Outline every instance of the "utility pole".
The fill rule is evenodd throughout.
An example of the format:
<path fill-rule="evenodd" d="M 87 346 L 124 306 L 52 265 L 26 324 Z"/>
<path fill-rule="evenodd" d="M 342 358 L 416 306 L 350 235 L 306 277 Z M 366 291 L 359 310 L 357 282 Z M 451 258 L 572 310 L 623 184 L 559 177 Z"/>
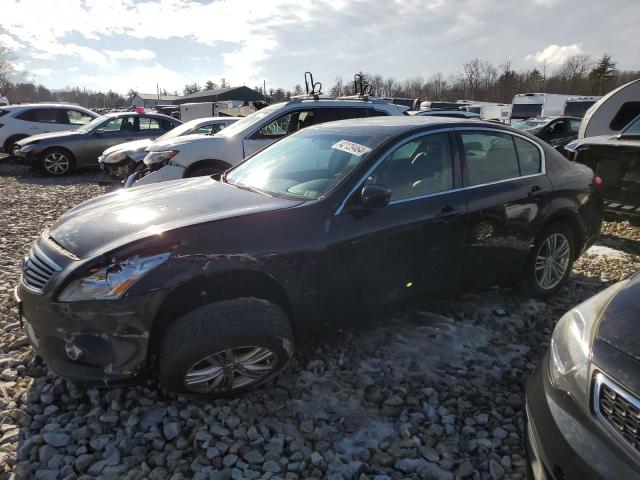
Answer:
<path fill-rule="evenodd" d="M 158 83 L 156 84 L 157 88 L 157 100 L 160 101 L 160 94 L 159 89 L 159 85 Z"/>
<path fill-rule="evenodd" d="M 263 94 L 265 102 L 267 102 L 266 89 L 266 80 L 263 80 Z"/>

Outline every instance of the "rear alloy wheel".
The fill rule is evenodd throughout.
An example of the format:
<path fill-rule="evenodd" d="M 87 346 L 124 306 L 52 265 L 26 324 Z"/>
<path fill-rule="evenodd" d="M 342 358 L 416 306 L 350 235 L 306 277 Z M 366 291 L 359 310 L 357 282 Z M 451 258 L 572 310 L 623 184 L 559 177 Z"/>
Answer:
<path fill-rule="evenodd" d="M 45 173 L 54 176 L 63 176 L 71 170 L 71 160 L 68 153 L 61 150 L 56 149 L 44 152 L 42 159 L 42 167 Z"/>
<path fill-rule="evenodd" d="M 569 241 L 567 237 L 561 233 L 554 233 L 545 239 L 537 254 L 535 264 L 535 270 L 536 280 L 540 289 L 550 290 L 557 286 L 565 276 L 570 262 L 571 250 Z"/>
<path fill-rule="evenodd" d="M 162 387 L 172 392 L 211 397 L 224 397 L 238 395 L 267 381 L 283 369 L 291 359 L 294 343 L 293 334 L 287 315 L 279 306 L 267 301 L 254 298 L 240 298 L 217 302 L 200 307 L 175 320 L 168 328 L 159 346 L 158 359 L 159 380 Z"/>
<path fill-rule="evenodd" d="M 566 281 L 570 273 L 574 256 L 574 249 L 570 230 L 562 224 L 554 224 L 549 227 L 540 235 L 533 248 L 526 266 L 524 279 L 525 287 L 531 294 L 538 296 L 545 296 L 556 292 Z"/>

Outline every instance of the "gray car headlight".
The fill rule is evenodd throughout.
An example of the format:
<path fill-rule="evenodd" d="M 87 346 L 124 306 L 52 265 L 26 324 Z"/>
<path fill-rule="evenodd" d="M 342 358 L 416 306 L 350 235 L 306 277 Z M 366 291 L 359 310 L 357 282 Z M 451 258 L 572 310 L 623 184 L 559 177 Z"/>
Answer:
<path fill-rule="evenodd" d="M 167 150 L 169 151 L 164 151 L 150 152 L 143 160 L 145 164 L 150 167 L 153 166 L 155 167 L 162 166 L 168 163 L 170 159 L 180 152 L 173 150 Z"/>
<path fill-rule="evenodd" d="M 90 271 L 88 276 L 72 281 L 57 298 L 62 301 L 101 300 L 112 300 L 121 298 L 131 286 L 146 274 L 164 262 L 170 257 L 170 252 L 157 255 L 144 257 L 136 256 L 112 264 L 106 267 Z"/>
<path fill-rule="evenodd" d="M 103 157 L 101 161 L 106 164 L 112 164 L 121 162 L 121 161 L 126 159 L 128 155 L 123 151 L 118 151 L 120 152 L 115 152 L 110 154 Z"/>
<path fill-rule="evenodd" d="M 592 349 L 592 344 L 601 314 L 609 301 L 626 282 L 622 281 L 602 291 L 566 313 L 559 321 L 554 330 L 551 341 L 549 371 L 552 385 L 568 393 L 583 407 L 588 408 L 589 371 Z"/>

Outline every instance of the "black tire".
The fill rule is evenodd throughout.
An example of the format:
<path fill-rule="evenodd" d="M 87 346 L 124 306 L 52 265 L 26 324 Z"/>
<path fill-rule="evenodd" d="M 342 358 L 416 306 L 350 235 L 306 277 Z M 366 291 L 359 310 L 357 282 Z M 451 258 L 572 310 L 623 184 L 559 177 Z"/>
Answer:
<path fill-rule="evenodd" d="M 531 250 L 523 271 L 521 282 L 521 286 L 525 293 L 537 297 L 544 297 L 556 293 L 567 281 L 571 271 L 575 257 L 576 247 L 576 243 L 571 229 L 562 223 L 552 223 L 543 230 L 538 236 Z M 569 251 L 568 256 L 568 261 L 564 272 L 560 279 L 554 285 L 547 288 L 542 287 L 539 278 L 536 274 L 536 261 L 547 241 L 554 235 L 559 235 L 565 238 L 568 244 Z"/>
<path fill-rule="evenodd" d="M 64 149 L 58 148 L 51 148 L 44 151 L 39 158 L 39 162 L 38 169 L 43 173 L 50 176 L 63 176 L 69 173 L 74 167 L 74 159 L 70 152 Z"/>
<path fill-rule="evenodd" d="M 280 307 L 268 301 L 254 298 L 241 298 L 209 304 L 192 311 L 177 319 L 167 330 L 161 342 L 159 354 L 159 377 L 160 385 L 171 392 L 210 397 L 228 397 L 235 396 L 260 385 L 272 378 L 288 364 L 293 354 L 294 340 L 292 329 L 286 314 Z M 227 383 L 208 390 L 185 384 L 187 373 L 211 367 L 202 363 L 207 358 L 225 359 L 224 352 L 232 349 L 240 354 L 250 348 L 259 348 L 274 353 L 265 364 L 269 367 L 268 372 L 250 384 L 231 389 L 229 385 L 230 371 L 236 372 L 236 368 L 229 365 L 221 367 L 225 373 L 222 382 Z M 233 362 L 241 368 L 238 362 L 241 357 L 237 356 Z M 241 376 L 236 376 L 236 381 L 241 380 Z"/>
<path fill-rule="evenodd" d="M 197 167 L 192 170 L 188 173 L 187 178 L 190 178 L 202 176 L 207 176 L 218 175 L 224 172 L 224 169 L 211 165 L 202 165 L 204 166 Z"/>

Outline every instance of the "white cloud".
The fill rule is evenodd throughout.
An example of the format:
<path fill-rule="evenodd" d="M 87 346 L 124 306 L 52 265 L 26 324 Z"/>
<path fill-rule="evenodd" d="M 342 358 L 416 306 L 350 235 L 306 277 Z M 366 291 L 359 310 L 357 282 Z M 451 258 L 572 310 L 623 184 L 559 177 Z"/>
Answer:
<path fill-rule="evenodd" d="M 581 43 L 575 43 L 570 45 L 550 45 L 545 48 L 544 49 L 533 54 L 527 55 L 526 59 L 531 61 L 532 60 L 538 63 L 552 65 L 556 66 L 562 64 L 568 57 L 583 53 Z"/>
<path fill-rule="evenodd" d="M 0 43 L 4 44 L 6 47 L 12 50 L 18 49 L 24 47 L 24 45 L 13 37 L 13 36 L 6 34 L 0 34 Z"/>
<path fill-rule="evenodd" d="M 155 58 L 156 56 L 155 52 L 147 49 L 131 50 L 133 49 L 126 49 L 121 51 L 105 50 L 104 53 L 110 58 L 116 60 L 120 59 L 141 60 L 150 60 Z"/>
<path fill-rule="evenodd" d="M 119 92 L 127 92 L 130 88 L 142 93 L 151 93 L 156 92 L 156 84 L 171 91 L 174 86 L 181 86 L 194 81 L 182 74 L 164 66 L 158 63 L 148 66 L 135 66 L 127 68 L 121 68 L 116 76 L 112 73 L 98 74 L 81 73 L 73 76 L 72 85 L 76 85 L 85 86 L 92 89 L 105 91 L 112 90 Z"/>
<path fill-rule="evenodd" d="M 53 71 L 51 68 L 47 68 L 44 67 L 40 68 L 31 69 L 31 73 L 32 73 L 37 76 L 41 76 L 48 77 L 52 75 Z"/>

